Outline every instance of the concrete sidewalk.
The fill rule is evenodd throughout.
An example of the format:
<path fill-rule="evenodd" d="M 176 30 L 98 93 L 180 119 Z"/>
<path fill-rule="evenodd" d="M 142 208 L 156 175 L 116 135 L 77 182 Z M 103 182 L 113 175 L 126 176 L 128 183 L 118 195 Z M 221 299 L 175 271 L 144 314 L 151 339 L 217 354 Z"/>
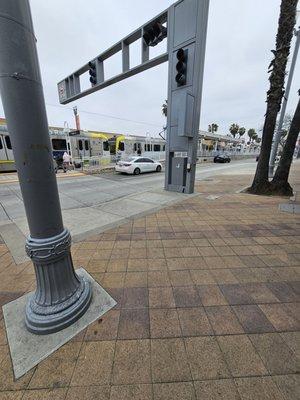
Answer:
<path fill-rule="evenodd" d="M 299 366 L 300 232 L 300 215 L 279 212 L 278 206 L 283 199 L 255 196 L 235 192 L 250 183 L 252 176 L 244 175 L 223 175 L 198 184 L 197 189 L 201 194 L 164 208 L 152 214 L 133 219 L 119 226 L 72 245 L 73 259 L 76 267 L 83 266 L 118 302 L 117 306 L 19 380 L 14 383 L 3 319 L 0 323 L 0 399 L 19 400 L 87 400 L 92 399 L 115 400 L 295 400 L 299 398 Z M 6 245 L 2 244 L 0 263 L 0 296 L 2 305 L 34 288 L 34 272 L 30 263 L 16 265 Z M 300 184 L 300 165 L 294 164 L 290 182 Z"/>

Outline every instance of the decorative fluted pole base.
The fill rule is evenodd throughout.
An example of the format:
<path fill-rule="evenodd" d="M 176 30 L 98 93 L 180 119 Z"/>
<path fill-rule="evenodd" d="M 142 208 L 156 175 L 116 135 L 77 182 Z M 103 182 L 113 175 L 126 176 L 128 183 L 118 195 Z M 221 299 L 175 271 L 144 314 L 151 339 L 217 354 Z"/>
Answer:
<path fill-rule="evenodd" d="M 43 239 L 35 239 L 28 237 L 26 244 L 26 252 L 33 262 L 37 280 L 37 288 L 34 294 L 30 298 L 26 307 L 25 323 L 28 330 L 33 333 L 38 334 L 48 334 L 56 332 L 65 328 L 70 325 L 82 316 L 90 305 L 92 295 L 90 285 L 86 280 L 77 276 L 74 270 L 73 264 L 70 252 L 71 240 L 69 231 L 66 228 L 61 234 L 51 238 Z"/>

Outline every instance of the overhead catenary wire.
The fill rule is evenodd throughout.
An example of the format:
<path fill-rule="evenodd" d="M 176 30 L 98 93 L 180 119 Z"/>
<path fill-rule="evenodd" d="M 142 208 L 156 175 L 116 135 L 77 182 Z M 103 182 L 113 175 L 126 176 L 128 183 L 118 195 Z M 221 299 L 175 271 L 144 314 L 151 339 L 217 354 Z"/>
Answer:
<path fill-rule="evenodd" d="M 155 124 L 149 122 L 141 121 L 134 120 L 120 117 L 107 114 L 103 114 L 101 113 L 83 110 L 80 110 L 80 113 L 86 114 L 99 116 L 107 118 L 134 123 L 142 125 L 157 127 L 161 127 L 161 125 Z M 46 106 L 54 107 L 58 108 L 63 109 L 73 110 L 73 108 L 59 105 L 56 104 L 46 103 Z"/>

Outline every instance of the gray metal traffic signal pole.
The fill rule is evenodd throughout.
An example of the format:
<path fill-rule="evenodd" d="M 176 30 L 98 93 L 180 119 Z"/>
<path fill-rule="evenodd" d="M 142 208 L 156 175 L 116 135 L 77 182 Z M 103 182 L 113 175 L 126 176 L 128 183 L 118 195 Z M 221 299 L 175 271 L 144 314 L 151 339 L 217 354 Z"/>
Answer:
<path fill-rule="evenodd" d="M 165 190 L 189 193 L 193 193 L 195 177 L 200 113 L 206 38 L 209 0 L 179 0 L 163 12 L 103 52 L 58 83 L 58 90 L 60 103 L 65 104 L 88 95 L 162 63 L 169 60 L 167 134 L 165 184 Z M 105 79 L 105 60 L 120 52 L 122 53 L 122 73 L 109 78 Z M 141 39 L 141 64 L 130 67 L 130 45 Z M 166 37 L 168 41 L 168 51 L 150 60 L 149 53 L 149 46 L 155 46 Z M 81 77 L 89 72 L 91 87 L 81 90 Z"/>
<path fill-rule="evenodd" d="M 274 174 L 275 161 L 280 141 L 282 134 L 282 128 L 286 111 L 287 104 L 295 67 L 299 49 L 300 43 L 300 28 L 297 29 L 299 30 L 295 30 L 296 41 L 293 54 L 291 65 L 288 78 L 285 92 L 282 104 L 280 116 L 278 123 L 278 127 L 275 134 L 270 156 L 269 167 L 269 177 L 272 178 Z"/>
<path fill-rule="evenodd" d="M 70 251 L 71 241 L 69 230 L 64 229 L 53 162 L 44 98 L 30 8 L 29 0 L 0 0 L 0 89 L 3 105 L 11 140 L 30 233 L 26 243 L 26 250 L 34 265 L 37 283 L 36 293 L 29 299 L 26 307 L 25 322 L 28 330 L 37 334 L 46 334 L 61 330 L 76 321 L 87 309 L 91 300 L 90 284 L 75 274 Z"/>
<path fill-rule="evenodd" d="M 189 0 L 176 3 L 170 7 L 168 15 L 168 42 L 169 64 L 168 91 L 167 136 L 166 159 L 165 186 L 166 190 L 190 193 L 194 192 L 200 112 L 205 52 L 209 0 Z"/>

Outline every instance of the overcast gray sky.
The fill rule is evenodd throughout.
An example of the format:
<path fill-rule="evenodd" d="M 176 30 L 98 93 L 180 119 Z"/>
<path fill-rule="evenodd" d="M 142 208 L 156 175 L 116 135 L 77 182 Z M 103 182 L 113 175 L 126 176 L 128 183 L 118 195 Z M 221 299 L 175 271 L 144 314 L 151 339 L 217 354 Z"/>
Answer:
<path fill-rule="evenodd" d="M 62 126 L 66 120 L 72 128 L 74 125 L 72 108 L 75 104 L 79 108 L 82 129 L 98 130 L 112 132 L 143 135 L 149 132 L 155 136 L 166 122 L 161 113 L 161 106 L 166 97 L 167 89 L 167 63 L 159 66 L 65 106 L 59 106 L 56 83 L 172 4 L 173 0 L 49 0 L 31 0 L 35 31 L 38 41 L 38 49 L 49 121 L 50 125 Z M 200 124 L 201 129 L 206 130 L 209 123 L 218 123 L 220 133 L 226 134 L 231 123 L 237 123 L 248 128 L 261 128 L 264 119 L 266 92 L 268 85 L 267 68 L 272 58 L 270 50 L 274 48 L 279 12 L 280 0 L 210 0 L 210 6 L 201 117 Z M 297 91 L 300 87 L 300 60 L 298 60 L 287 110 L 293 113 L 298 99 Z M 107 66 L 107 75 L 111 76 L 121 71 L 121 60 L 120 56 L 114 56 Z M 140 46 L 134 45 L 131 51 L 134 63 L 138 62 L 140 55 Z M 156 54 L 164 48 L 166 40 L 162 45 L 150 50 Z M 3 116 L 3 109 L 0 102 L 0 116 Z M 121 119 L 136 121 L 141 123 L 126 121 Z"/>

